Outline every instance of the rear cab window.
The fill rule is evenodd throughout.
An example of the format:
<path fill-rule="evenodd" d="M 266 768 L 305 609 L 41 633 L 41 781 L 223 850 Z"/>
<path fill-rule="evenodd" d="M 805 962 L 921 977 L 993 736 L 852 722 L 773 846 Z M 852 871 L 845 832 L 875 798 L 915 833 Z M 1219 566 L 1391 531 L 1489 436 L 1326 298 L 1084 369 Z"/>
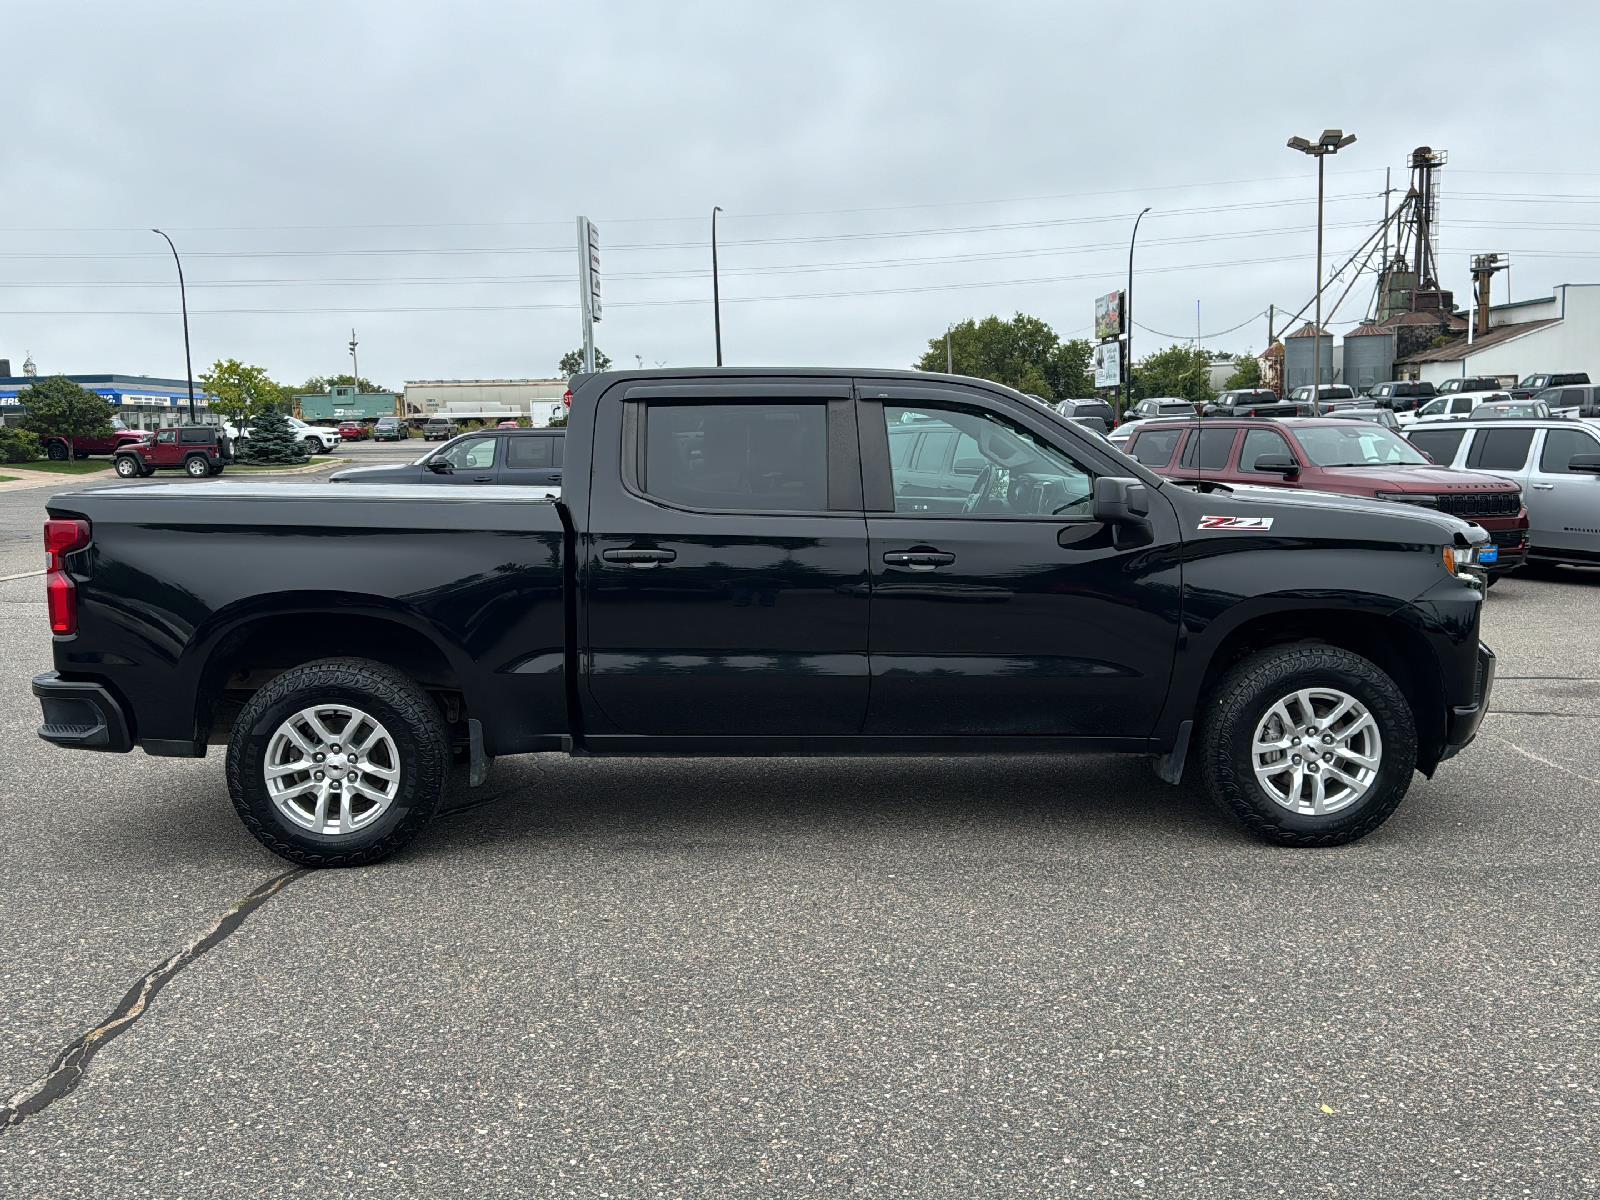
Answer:
<path fill-rule="evenodd" d="M 1239 431 L 1235 429 L 1219 429 L 1211 428 L 1192 433 L 1185 446 L 1180 465 L 1185 468 L 1203 470 L 1220 471 L 1228 466 L 1232 448 Z"/>
<path fill-rule="evenodd" d="M 1530 428 L 1511 429 L 1480 429 L 1467 456 L 1466 465 L 1468 469 L 1497 470 L 1519 470 L 1526 466 L 1535 431 Z"/>
<path fill-rule="evenodd" d="M 639 465 L 638 487 L 645 495 L 675 507 L 699 510 L 751 512 L 820 512 L 828 510 L 827 406 L 821 400 L 813 403 L 648 403 L 643 406 L 643 451 Z"/>

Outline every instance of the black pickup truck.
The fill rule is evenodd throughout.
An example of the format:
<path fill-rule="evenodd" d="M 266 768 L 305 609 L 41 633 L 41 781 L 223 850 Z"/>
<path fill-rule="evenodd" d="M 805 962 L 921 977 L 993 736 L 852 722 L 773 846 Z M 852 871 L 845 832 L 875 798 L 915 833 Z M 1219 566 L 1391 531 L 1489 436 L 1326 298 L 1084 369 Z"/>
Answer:
<path fill-rule="evenodd" d="M 970 754 L 1111 751 L 1150 755 L 1168 783 L 1189 774 L 1256 833 L 1282 845 L 1331 845 L 1361 837 L 1387 819 L 1411 783 L 1472 740 L 1487 704 L 1495 657 L 1478 639 L 1482 592 L 1472 561 L 1485 533 L 1449 515 L 1378 500 L 1167 482 L 1022 394 L 977 380 L 905 372 L 721 370 L 598 373 L 574 389 L 560 498 L 532 488 L 259 483 L 111 488 L 53 498 L 45 533 L 55 670 L 34 679 L 47 742 L 80 748 L 196 758 L 225 743 L 228 792 L 249 830 L 280 855 L 313 866 L 371 862 L 407 843 L 437 810 L 454 759 L 479 783 L 495 756 L 540 752 L 603 755 Z"/>

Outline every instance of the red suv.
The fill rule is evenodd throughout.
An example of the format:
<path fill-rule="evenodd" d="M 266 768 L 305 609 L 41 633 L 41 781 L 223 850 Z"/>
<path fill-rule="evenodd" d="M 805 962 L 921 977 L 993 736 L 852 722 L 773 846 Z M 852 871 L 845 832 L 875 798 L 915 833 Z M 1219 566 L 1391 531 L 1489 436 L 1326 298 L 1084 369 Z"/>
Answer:
<path fill-rule="evenodd" d="M 337 428 L 341 441 L 353 441 L 366 440 L 370 435 L 370 429 L 362 422 L 353 420 L 341 421 Z"/>
<path fill-rule="evenodd" d="M 194 478 L 221 474 L 226 464 L 234 459 L 231 444 L 219 428 L 212 426 L 183 426 L 158 430 L 153 441 L 125 446 L 118 450 L 114 459 L 116 473 L 123 478 L 147 476 L 162 468 L 181 469 Z"/>
<path fill-rule="evenodd" d="M 124 446 L 149 441 L 152 435 L 146 431 L 129 429 L 119 418 L 113 418 L 111 433 L 105 436 L 80 436 L 72 438 L 69 446 L 68 439 L 59 435 L 40 439 L 49 459 L 57 461 L 66 461 L 69 457 L 79 459 L 95 455 L 113 455 Z"/>
<path fill-rule="evenodd" d="M 1128 454 L 1161 475 L 1178 480 L 1293 488 L 1357 495 L 1429 507 L 1480 525 L 1492 536 L 1480 559 L 1492 579 L 1526 562 L 1529 522 L 1520 487 L 1510 481 L 1483 474 L 1439 467 L 1401 437 L 1374 423 L 1338 418 L 1289 418 L 1277 420 L 1156 421 L 1141 425 L 1125 447 Z"/>

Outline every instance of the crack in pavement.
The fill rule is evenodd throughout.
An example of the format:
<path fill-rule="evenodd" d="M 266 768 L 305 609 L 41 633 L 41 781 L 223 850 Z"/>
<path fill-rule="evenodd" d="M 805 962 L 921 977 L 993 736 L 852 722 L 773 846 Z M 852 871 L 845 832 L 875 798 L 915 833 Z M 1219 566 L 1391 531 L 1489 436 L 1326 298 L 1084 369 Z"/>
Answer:
<path fill-rule="evenodd" d="M 220 915 L 207 929 L 136 982 L 105 1020 L 71 1041 L 44 1075 L 11 1096 L 0 1108 L 0 1131 L 14 1126 L 72 1092 L 85 1077 L 89 1063 L 104 1046 L 131 1027 L 148 1010 L 158 993 L 170 980 L 233 933 L 257 909 L 295 879 L 307 873 L 307 868 L 296 868 L 267 880 Z"/>

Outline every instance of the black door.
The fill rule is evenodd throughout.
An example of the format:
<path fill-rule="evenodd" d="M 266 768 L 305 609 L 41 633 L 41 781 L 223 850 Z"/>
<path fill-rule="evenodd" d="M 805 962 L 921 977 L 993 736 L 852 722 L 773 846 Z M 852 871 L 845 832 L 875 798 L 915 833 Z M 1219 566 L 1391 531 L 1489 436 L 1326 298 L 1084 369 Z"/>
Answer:
<path fill-rule="evenodd" d="M 498 480 L 501 484 L 548 487 L 560 485 L 564 435 L 557 431 L 505 433 L 503 453 Z"/>
<path fill-rule="evenodd" d="M 1179 618 L 1178 530 L 1169 505 L 1152 493 L 1153 539 L 1143 544 L 1089 518 L 1094 476 L 1117 472 L 1116 462 L 1015 402 L 993 393 L 878 386 L 859 379 L 863 399 L 858 410 L 872 580 L 871 691 L 866 731 L 875 735 L 1047 735 L 1096 738 L 1145 737 L 1153 729 L 1166 693 Z M 892 464 L 891 447 L 909 429 L 953 440 L 946 490 L 964 492 L 958 506 L 929 506 L 927 480 Z"/>
<path fill-rule="evenodd" d="M 867 700 L 867 554 L 850 386 L 848 380 L 618 384 L 598 401 L 596 447 L 624 447 L 620 485 L 616 463 L 595 458 L 590 527 L 584 558 L 586 672 L 589 695 L 615 734 L 731 739 L 859 734 Z"/>

